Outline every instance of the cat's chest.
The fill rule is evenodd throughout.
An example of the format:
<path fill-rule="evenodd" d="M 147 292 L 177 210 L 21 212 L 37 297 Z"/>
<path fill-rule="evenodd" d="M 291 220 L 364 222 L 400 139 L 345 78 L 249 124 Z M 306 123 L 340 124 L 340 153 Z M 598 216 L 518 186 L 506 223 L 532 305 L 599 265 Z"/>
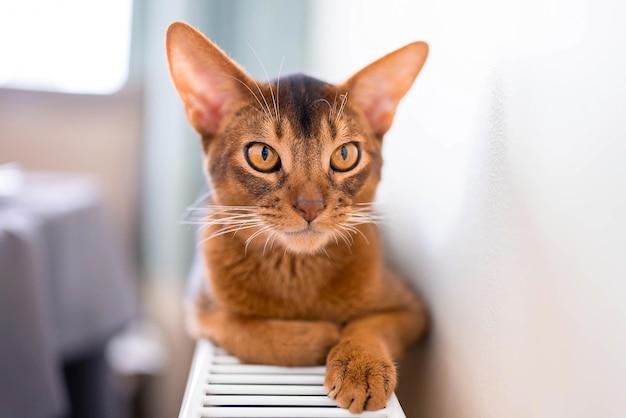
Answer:
<path fill-rule="evenodd" d="M 321 319 L 341 321 L 356 314 L 358 304 L 351 303 L 359 299 L 359 294 L 366 283 L 362 283 L 367 278 L 357 277 L 351 273 L 350 260 L 334 260 L 327 257 L 300 257 L 282 253 L 266 254 L 261 257 L 250 255 L 243 257 L 235 257 L 228 262 L 223 258 L 214 259 L 209 264 L 210 276 L 216 299 L 226 309 L 248 316 L 284 318 Z"/>

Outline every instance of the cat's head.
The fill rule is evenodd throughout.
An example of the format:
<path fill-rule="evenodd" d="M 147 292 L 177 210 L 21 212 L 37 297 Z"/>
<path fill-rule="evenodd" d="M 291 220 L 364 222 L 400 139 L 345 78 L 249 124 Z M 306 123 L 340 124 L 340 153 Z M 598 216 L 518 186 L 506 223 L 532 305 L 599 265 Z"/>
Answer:
<path fill-rule="evenodd" d="M 218 233 L 236 232 L 248 239 L 248 245 L 257 237 L 260 244 L 281 243 L 287 250 L 299 253 L 313 253 L 327 246 L 349 243 L 359 223 L 371 221 L 370 208 L 381 173 L 382 159 L 381 151 L 383 135 L 390 127 L 398 103 L 408 90 L 424 64 L 428 51 L 427 45 L 421 42 L 413 43 L 391 53 L 366 67 L 341 84 L 332 85 L 304 75 L 285 77 L 266 83 L 256 82 L 236 63 L 200 33 L 185 23 L 175 22 L 167 30 L 167 52 L 171 74 L 183 102 L 191 125 L 201 134 L 213 204 L 221 214 L 213 219 L 222 219 Z"/>

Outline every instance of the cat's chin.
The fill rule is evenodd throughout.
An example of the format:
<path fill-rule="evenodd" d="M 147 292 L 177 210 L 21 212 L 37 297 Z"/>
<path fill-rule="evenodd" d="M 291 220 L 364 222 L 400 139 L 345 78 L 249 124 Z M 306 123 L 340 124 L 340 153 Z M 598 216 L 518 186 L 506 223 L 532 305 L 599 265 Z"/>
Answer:
<path fill-rule="evenodd" d="M 306 231 L 291 233 L 283 233 L 278 236 L 277 239 L 288 251 L 298 254 L 312 254 L 320 252 L 328 244 L 331 239 L 331 234 L 318 231 L 312 231 Z"/>

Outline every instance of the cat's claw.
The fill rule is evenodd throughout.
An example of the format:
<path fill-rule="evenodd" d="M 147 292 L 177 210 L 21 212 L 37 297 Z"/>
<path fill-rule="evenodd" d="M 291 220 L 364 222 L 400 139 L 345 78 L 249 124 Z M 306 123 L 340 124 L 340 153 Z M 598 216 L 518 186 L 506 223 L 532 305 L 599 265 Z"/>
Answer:
<path fill-rule="evenodd" d="M 328 396 L 336 401 L 339 406 L 348 409 L 353 413 L 359 413 L 365 410 L 377 410 L 385 407 L 387 400 L 395 388 L 397 379 L 395 364 L 382 350 L 373 349 L 369 344 L 365 346 L 348 341 L 338 344 L 329 354 L 327 364 L 327 371 L 325 381 L 325 386 L 328 391 Z"/>

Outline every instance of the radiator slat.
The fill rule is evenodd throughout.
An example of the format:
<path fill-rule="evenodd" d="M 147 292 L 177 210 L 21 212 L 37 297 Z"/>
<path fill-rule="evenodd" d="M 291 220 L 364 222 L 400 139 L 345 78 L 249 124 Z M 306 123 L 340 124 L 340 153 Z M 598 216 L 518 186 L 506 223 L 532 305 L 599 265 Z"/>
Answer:
<path fill-rule="evenodd" d="M 281 395 L 293 396 L 297 395 L 312 396 L 316 395 L 324 397 L 327 393 L 323 386 L 315 385 L 245 385 L 223 384 L 212 384 L 203 386 L 205 394 L 228 395 L 238 394 L 247 395 Z"/>
<path fill-rule="evenodd" d="M 208 418 L 273 418 L 352 418 L 360 417 L 365 418 L 387 418 L 388 415 L 382 411 L 368 411 L 361 414 L 352 414 L 347 410 L 339 408 L 301 408 L 279 407 L 255 408 L 257 407 L 204 407 L 200 416 Z"/>
<path fill-rule="evenodd" d="M 312 406 L 337 407 L 336 403 L 327 396 L 283 396 L 277 395 L 273 396 L 261 395 L 245 395 L 237 394 L 235 395 L 208 395 L 203 397 L 203 404 L 206 406 L 256 406 L 260 407 L 269 406 Z"/>
<path fill-rule="evenodd" d="M 278 374 L 283 375 L 288 374 L 293 375 L 297 374 L 302 375 L 314 375 L 323 376 L 325 373 L 325 367 L 282 367 L 261 365 L 233 364 L 231 365 L 211 365 L 209 368 L 209 373 L 220 374 L 271 374 L 275 375 Z"/>
<path fill-rule="evenodd" d="M 323 385 L 324 381 L 324 376 L 316 375 L 291 375 L 287 374 L 279 375 L 258 374 L 242 375 L 216 374 L 209 374 L 207 377 L 207 383 L 224 384 L 272 384 L 319 385 Z"/>

